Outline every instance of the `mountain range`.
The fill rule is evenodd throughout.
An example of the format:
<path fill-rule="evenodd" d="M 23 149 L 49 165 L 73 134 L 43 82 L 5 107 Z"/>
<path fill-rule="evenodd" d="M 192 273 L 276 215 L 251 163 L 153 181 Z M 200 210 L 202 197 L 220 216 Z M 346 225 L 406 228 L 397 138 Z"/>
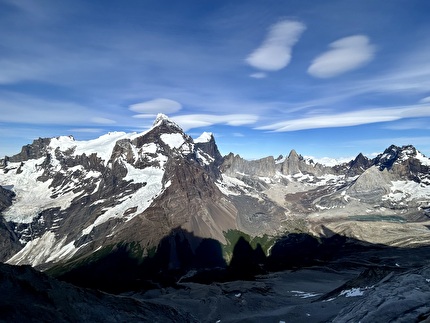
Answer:
<path fill-rule="evenodd" d="M 101 287 L 91 284 L 106 272 L 125 273 L 140 280 L 144 271 L 152 280 L 155 273 L 180 271 L 180 276 L 192 269 L 224 268 L 229 266 L 240 271 L 254 267 L 253 274 L 259 273 L 263 262 L 269 268 L 283 259 L 285 250 L 322 259 L 337 253 L 334 242 L 343 244 L 353 241 L 358 245 L 369 245 L 396 248 L 418 248 L 430 245 L 430 160 L 412 146 L 391 146 L 372 159 L 360 154 L 349 162 L 331 166 L 316 163 L 293 150 L 285 156 L 248 160 L 232 153 L 221 156 L 213 135 L 206 132 L 194 140 L 165 115 L 159 114 L 150 129 L 142 133 L 112 132 L 90 141 L 77 141 L 72 137 L 40 138 L 23 147 L 20 153 L 0 160 L 0 261 L 12 265 L 29 265 L 64 280 L 90 287 Z M 127 282 L 120 280 L 115 288 L 126 289 Z M 296 262 L 288 260 L 289 265 L 298 266 Z M 311 264 L 308 259 L 300 264 Z"/>

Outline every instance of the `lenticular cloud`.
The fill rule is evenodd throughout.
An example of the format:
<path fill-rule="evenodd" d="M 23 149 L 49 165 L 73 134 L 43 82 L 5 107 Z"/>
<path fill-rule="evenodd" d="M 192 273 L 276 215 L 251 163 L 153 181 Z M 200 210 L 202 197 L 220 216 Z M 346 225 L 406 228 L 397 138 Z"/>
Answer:
<path fill-rule="evenodd" d="M 162 98 L 159 98 L 135 104 L 134 104 L 129 107 L 129 110 L 140 113 L 161 113 L 159 112 L 166 113 L 173 113 L 181 110 L 182 106 L 179 102 L 173 100 Z"/>
<path fill-rule="evenodd" d="M 367 36 L 361 35 L 356 35 L 340 39 L 330 44 L 331 49 L 328 51 L 315 58 L 308 70 L 309 74 L 315 77 L 322 78 L 330 78 L 360 67 L 372 60 L 375 50 L 374 46 L 370 42 Z"/>
<path fill-rule="evenodd" d="M 287 66 L 291 59 L 291 55 L 292 47 L 298 40 L 303 31 L 306 29 L 305 25 L 299 22 L 295 21 L 284 20 L 273 25 L 270 30 L 266 38 L 260 47 L 255 50 L 246 58 L 246 62 L 250 65 L 258 69 L 266 71 L 277 71 Z"/>

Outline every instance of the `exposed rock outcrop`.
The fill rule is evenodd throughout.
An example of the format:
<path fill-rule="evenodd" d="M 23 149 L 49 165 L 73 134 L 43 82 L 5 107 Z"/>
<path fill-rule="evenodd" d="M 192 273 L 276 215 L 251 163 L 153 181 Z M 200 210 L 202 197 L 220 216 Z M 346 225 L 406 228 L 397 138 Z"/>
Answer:
<path fill-rule="evenodd" d="M 369 202 L 375 202 L 380 200 L 383 195 L 387 194 L 390 190 L 392 175 L 385 169 L 381 171 L 376 167 L 370 167 L 360 176 L 357 179 L 347 190 L 347 194 L 353 197 L 357 198 L 362 199 Z"/>
<path fill-rule="evenodd" d="M 261 159 L 248 161 L 237 155 L 231 153 L 225 157 L 223 162 L 221 166 L 221 172 L 229 176 L 235 176 L 236 173 L 242 173 L 255 176 L 260 176 L 269 177 L 274 176 L 276 172 L 275 161 L 273 157 L 271 156 Z"/>

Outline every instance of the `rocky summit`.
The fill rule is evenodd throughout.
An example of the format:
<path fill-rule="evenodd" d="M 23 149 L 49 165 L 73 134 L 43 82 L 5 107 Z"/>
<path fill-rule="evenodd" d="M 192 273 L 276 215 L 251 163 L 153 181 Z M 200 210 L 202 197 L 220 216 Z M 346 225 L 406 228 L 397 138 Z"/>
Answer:
<path fill-rule="evenodd" d="M 377 322 L 378 313 L 392 321 L 384 306 L 390 306 L 390 302 L 377 303 L 371 299 L 386 299 L 393 293 L 393 299 L 403 300 L 403 287 L 419 289 L 396 315 L 400 317 L 407 312 L 408 321 L 428 318 L 430 311 L 424 303 L 411 312 L 411 304 L 428 296 L 428 248 L 430 241 L 430 160 L 412 146 L 391 146 L 372 160 L 360 153 L 351 162 L 330 166 L 316 163 L 293 150 L 284 156 L 264 158 L 250 161 L 232 153 L 222 157 L 212 134 L 204 133 L 194 140 L 165 115 L 159 114 L 149 130 L 141 133 L 112 132 L 90 141 L 77 141 L 72 137 L 40 138 L 23 147 L 20 153 L 0 160 L 0 260 L 3 264 L 0 285 L 10 287 L 23 281 L 35 294 L 42 293 L 45 287 L 65 290 L 74 298 L 83 296 L 82 302 L 93 302 L 97 295 L 57 281 L 53 277 L 78 285 L 127 296 L 147 312 L 169 310 L 162 315 L 190 321 L 218 321 L 261 320 L 264 316 L 281 321 L 294 314 L 298 323 L 312 316 L 315 322 L 335 321 L 352 323 L 359 315 L 363 321 Z M 304 290 L 293 290 L 290 269 L 299 270 L 296 275 Z M 326 315 L 313 316 L 306 309 L 317 311 L 324 305 L 328 308 Z M 198 304 L 200 298 L 208 299 L 212 313 Z M 115 308 L 118 318 L 130 312 L 127 307 Z M 16 265 L 29 265 L 50 275 L 45 276 L 28 267 L 16 270 Z M 319 302 L 296 301 L 301 294 L 313 300 L 318 294 Z M 9 301 L 10 318 L 20 318 Z M 115 301 L 111 295 L 101 299 L 106 306 Z M 88 317 L 93 319 L 104 311 L 93 313 L 88 305 Z M 275 300 L 275 295 L 291 301 L 289 305 Z M 26 289 L 20 288 L 13 294 L 20 298 Z M 272 304 L 260 305 L 263 299 L 271 299 Z M 282 292 L 275 285 L 289 286 Z M 367 277 L 365 283 L 356 277 Z M 127 303 L 123 297 L 118 306 Z M 78 309 L 70 307 L 75 316 Z M 30 309 L 26 315 L 37 314 Z M 62 319 L 74 319 L 65 315 Z"/>

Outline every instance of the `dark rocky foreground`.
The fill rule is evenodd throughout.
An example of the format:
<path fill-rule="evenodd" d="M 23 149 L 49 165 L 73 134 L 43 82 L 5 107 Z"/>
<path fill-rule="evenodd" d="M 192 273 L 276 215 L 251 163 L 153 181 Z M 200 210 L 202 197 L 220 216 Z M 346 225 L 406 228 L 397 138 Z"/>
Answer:
<path fill-rule="evenodd" d="M 99 291 L 80 288 L 57 280 L 35 270 L 29 266 L 15 266 L 0 264 L 0 322 L 150 322 L 191 322 L 196 321 L 189 313 L 161 303 L 139 300 L 131 297 L 110 295 Z"/>
<path fill-rule="evenodd" d="M 0 320 L 10 322 L 36 321 L 150 322 L 327 322 L 426 322 L 430 320 L 430 248 L 405 249 L 387 248 L 359 248 L 352 252 L 344 253 L 341 257 L 316 265 L 274 272 L 224 282 L 198 283 L 199 275 L 190 273 L 169 286 L 150 289 L 136 289 L 114 295 L 92 289 L 81 288 L 59 280 L 26 266 L 13 266 L 0 264 Z"/>

